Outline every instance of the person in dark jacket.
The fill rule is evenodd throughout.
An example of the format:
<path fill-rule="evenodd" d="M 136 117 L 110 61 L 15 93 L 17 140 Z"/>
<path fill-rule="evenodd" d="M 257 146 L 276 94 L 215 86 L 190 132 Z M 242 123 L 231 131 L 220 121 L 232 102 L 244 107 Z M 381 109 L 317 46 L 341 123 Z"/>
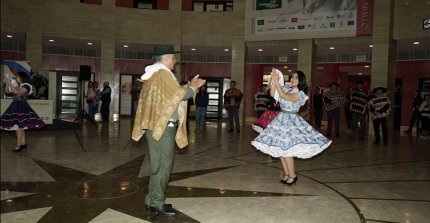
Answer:
<path fill-rule="evenodd" d="M 323 89 L 322 87 L 318 87 L 316 88 L 316 92 L 313 96 L 313 104 L 314 112 L 315 126 L 317 130 L 320 130 L 321 128 L 321 124 L 323 115 L 323 111 L 324 105 L 323 96 L 322 91 L 323 93 Z"/>
<path fill-rule="evenodd" d="M 107 81 L 103 83 L 103 87 L 104 87 L 101 93 L 100 94 L 100 99 L 102 102 L 100 112 L 102 117 L 102 121 L 105 122 L 109 122 L 109 120 L 110 108 L 109 110 L 111 99 L 111 89 L 109 86 L 109 81 L 108 83 Z"/>
<path fill-rule="evenodd" d="M 413 108 L 412 114 L 410 120 L 409 128 L 405 131 L 403 132 L 407 133 L 411 133 L 416 121 L 417 134 L 418 133 L 420 132 L 420 113 L 419 108 L 421 104 L 423 99 L 421 98 L 420 93 L 418 89 L 417 88 L 414 92 L 414 96 L 413 105 L 412 110 Z"/>
<path fill-rule="evenodd" d="M 204 129 L 205 119 L 207 108 L 209 101 L 209 94 L 207 93 L 206 86 L 202 86 L 197 94 L 195 98 L 196 114 L 196 120 L 195 118 L 196 124 L 196 131 L 202 130 Z"/>

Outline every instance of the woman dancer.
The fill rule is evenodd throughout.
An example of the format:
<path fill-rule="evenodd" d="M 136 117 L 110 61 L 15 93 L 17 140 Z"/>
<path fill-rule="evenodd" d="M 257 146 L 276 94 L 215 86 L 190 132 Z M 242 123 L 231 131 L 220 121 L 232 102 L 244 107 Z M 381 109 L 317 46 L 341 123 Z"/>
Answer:
<path fill-rule="evenodd" d="M 15 78 L 19 86 L 14 86 L 12 83 L 10 78 L 6 77 L 3 80 L 6 85 L 6 89 L 9 89 L 13 95 L 13 100 L 11 104 L 3 114 L 0 118 L 0 129 L 10 131 L 16 131 L 17 140 L 16 147 L 12 150 L 15 152 L 19 152 L 27 149 L 24 129 L 40 128 L 45 126 L 45 124 L 29 105 L 27 102 L 27 98 L 32 92 L 32 86 L 28 82 L 27 73 L 18 72 L 18 77 Z"/>
<path fill-rule="evenodd" d="M 305 159 L 313 157 L 328 147 L 332 142 L 314 129 L 301 117 L 297 114 L 301 106 L 304 105 L 308 97 L 303 91 L 307 90 L 306 78 L 303 72 L 297 70 L 290 78 L 290 86 L 285 86 L 281 87 L 278 80 L 279 76 L 274 68 L 272 70 L 272 83 L 280 97 L 279 101 L 281 109 L 280 114 L 250 143 L 259 150 L 274 157 L 280 157 L 285 176 L 280 182 L 286 186 L 290 186 L 296 183 L 298 178 L 294 166 L 294 157 Z"/>

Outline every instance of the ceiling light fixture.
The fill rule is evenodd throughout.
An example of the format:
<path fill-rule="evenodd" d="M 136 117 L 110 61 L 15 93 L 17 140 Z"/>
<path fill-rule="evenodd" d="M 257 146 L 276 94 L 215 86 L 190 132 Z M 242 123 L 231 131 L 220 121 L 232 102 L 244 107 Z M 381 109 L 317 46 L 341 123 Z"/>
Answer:
<path fill-rule="evenodd" d="M 87 45 L 91 45 L 90 46 L 94 44 L 90 42 L 88 42 Z"/>
<path fill-rule="evenodd" d="M 128 48 L 130 46 L 126 45 L 123 45 L 124 48 Z"/>
<path fill-rule="evenodd" d="M 230 50 L 226 48 L 226 49 L 223 50 L 227 52 Z"/>
<path fill-rule="evenodd" d="M 192 47 L 191 51 L 195 51 L 197 49 L 193 48 Z"/>
<path fill-rule="evenodd" d="M 367 68 L 371 67 L 368 65 L 363 66 L 366 68 Z"/>
<path fill-rule="evenodd" d="M 54 42 L 54 40 L 52 39 L 47 40 L 50 42 Z"/>
<path fill-rule="evenodd" d="M 333 47 L 328 48 L 331 50 L 332 50 L 336 49 Z"/>
<path fill-rule="evenodd" d="M 260 48 L 260 49 L 257 50 L 260 52 L 262 52 L 264 50 Z"/>
<path fill-rule="evenodd" d="M 373 48 L 373 45 L 369 45 L 370 48 Z"/>
<path fill-rule="evenodd" d="M 8 38 L 12 38 L 14 36 L 7 34 L 6 37 Z"/>
<path fill-rule="evenodd" d="M 295 51 L 299 50 L 296 48 L 291 49 L 294 51 Z"/>
<path fill-rule="evenodd" d="M 362 75 L 361 71 L 360 73 L 359 71 L 358 75 Z"/>
<path fill-rule="evenodd" d="M 415 45 L 419 45 L 421 43 L 417 41 L 416 41 L 412 43 Z"/>

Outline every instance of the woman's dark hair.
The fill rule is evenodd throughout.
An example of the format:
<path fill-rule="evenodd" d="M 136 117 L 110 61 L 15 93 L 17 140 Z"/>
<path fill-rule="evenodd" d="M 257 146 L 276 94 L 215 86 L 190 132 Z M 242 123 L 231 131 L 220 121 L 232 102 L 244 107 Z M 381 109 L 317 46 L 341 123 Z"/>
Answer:
<path fill-rule="evenodd" d="M 27 73 L 19 71 L 18 73 L 17 71 L 17 73 L 21 80 L 21 83 L 30 83 L 30 80 L 27 74 Z"/>
<path fill-rule="evenodd" d="M 299 71 L 294 72 L 297 73 L 299 82 L 297 88 L 302 91 L 303 91 L 306 95 L 308 91 L 307 81 L 306 83 L 306 78 L 305 74 L 301 71 L 297 70 Z"/>
<path fill-rule="evenodd" d="M 203 93 L 203 95 L 207 94 L 207 86 L 206 85 L 202 85 L 201 89 L 200 87 L 198 92 L 197 95 L 202 95 Z M 204 90 L 202 90 L 202 87 L 204 87 Z"/>

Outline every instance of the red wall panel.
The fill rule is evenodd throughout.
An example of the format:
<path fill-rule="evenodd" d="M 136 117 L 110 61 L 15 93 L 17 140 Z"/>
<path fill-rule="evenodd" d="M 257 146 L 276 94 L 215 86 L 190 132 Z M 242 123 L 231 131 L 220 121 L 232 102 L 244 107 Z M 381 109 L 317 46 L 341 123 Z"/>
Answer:
<path fill-rule="evenodd" d="M 0 57 L 0 61 L 2 65 L 3 63 L 3 61 L 6 60 L 13 60 L 24 61 L 26 60 L 26 56 L 24 52 L 19 52 L 5 51 L 1 51 Z"/>
<path fill-rule="evenodd" d="M 102 5 L 102 0 L 84 0 L 83 3 L 90 4 Z"/>
<path fill-rule="evenodd" d="M 160 10 L 169 10 L 169 0 L 157 0 L 157 9 Z"/>
<path fill-rule="evenodd" d="M 134 6 L 134 0 L 116 0 L 116 6 L 118 7 L 122 7 L 133 8 Z"/>
<path fill-rule="evenodd" d="M 182 11 L 192 11 L 193 9 L 193 0 L 182 0 Z"/>

